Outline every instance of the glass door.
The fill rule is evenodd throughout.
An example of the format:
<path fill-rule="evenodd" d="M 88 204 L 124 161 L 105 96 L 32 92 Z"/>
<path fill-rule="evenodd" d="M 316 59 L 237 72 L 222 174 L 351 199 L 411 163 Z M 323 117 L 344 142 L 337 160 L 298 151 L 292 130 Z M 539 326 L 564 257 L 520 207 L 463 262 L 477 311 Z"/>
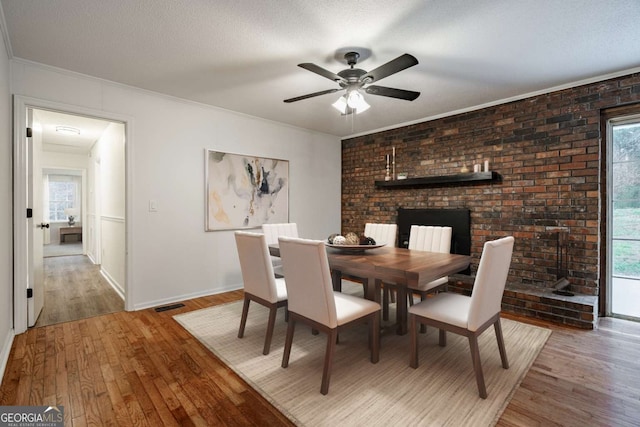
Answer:
<path fill-rule="evenodd" d="M 611 315 L 640 321 L 640 115 L 610 120 L 608 126 L 609 141 L 608 170 L 608 216 L 611 220 L 608 225 L 608 283 L 610 287 L 608 294 L 607 311 Z"/>

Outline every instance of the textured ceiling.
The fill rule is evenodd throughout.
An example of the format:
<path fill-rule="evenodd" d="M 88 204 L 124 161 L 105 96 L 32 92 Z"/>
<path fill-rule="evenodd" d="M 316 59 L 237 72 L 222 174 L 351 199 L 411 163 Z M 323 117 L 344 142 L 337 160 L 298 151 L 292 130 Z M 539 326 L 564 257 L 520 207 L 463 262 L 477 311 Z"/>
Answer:
<path fill-rule="evenodd" d="M 431 1 L 345 0 L 278 0 L 182 0 L 1 0 L 13 56 L 267 119 L 340 136 L 353 135 L 442 115 L 579 81 L 640 68 L 640 0 L 435 0 Z M 370 95 L 366 97 L 372 108 L 360 115 L 342 116 L 329 105 L 339 97 L 339 92 L 285 105 L 284 99 L 337 87 L 332 81 L 295 66 L 303 62 L 312 62 L 335 73 L 347 67 L 338 54 L 351 46 L 368 57 L 357 65 L 368 71 L 407 52 L 419 59 L 420 64 L 380 81 L 380 85 L 422 92 L 420 97 L 412 102 Z"/>

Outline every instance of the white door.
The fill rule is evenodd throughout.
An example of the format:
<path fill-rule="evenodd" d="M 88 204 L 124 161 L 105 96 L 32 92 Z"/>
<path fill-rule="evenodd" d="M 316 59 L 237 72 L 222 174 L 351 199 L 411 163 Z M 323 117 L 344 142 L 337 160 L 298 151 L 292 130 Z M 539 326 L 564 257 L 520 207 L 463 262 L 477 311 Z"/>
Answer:
<path fill-rule="evenodd" d="M 28 280 L 31 297 L 27 299 L 28 327 L 34 326 L 43 307 L 44 303 L 43 245 L 44 231 L 50 225 L 44 221 L 43 200 L 43 182 L 41 162 L 42 150 L 42 135 L 40 131 L 33 130 L 31 138 L 27 138 L 28 160 L 27 204 L 32 207 L 32 217 L 28 219 L 28 234 L 27 238 L 28 262 Z M 33 129 L 33 112 L 30 107 L 27 111 L 27 123 L 29 128 Z"/>

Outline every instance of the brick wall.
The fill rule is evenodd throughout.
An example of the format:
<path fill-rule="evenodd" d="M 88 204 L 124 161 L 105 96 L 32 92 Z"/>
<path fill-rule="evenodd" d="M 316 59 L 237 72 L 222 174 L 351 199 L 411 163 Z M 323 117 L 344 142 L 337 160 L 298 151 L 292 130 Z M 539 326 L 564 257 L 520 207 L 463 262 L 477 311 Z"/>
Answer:
<path fill-rule="evenodd" d="M 342 232 L 363 231 L 365 222 L 395 222 L 397 208 L 467 208 L 471 210 L 472 234 L 472 275 L 476 270 L 484 241 L 512 234 L 516 240 L 508 284 L 547 288 L 556 280 L 556 231 L 560 228 L 569 232 L 569 275 L 573 291 L 588 295 L 597 295 L 599 278 L 600 142 L 601 111 L 606 108 L 640 101 L 640 73 L 533 97 L 475 111 L 346 140 L 342 144 Z M 473 171 L 473 164 L 489 160 L 491 169 L 503 177 L 500 182 L 394 189 L 376 188 L 373 181 L 385 179 L 385 154 L 391 154 L 393 146 L 396 150 L 396 172 L 407 172 L 410 177 L 445 175 L 459 173 L 464 164 Z"/>

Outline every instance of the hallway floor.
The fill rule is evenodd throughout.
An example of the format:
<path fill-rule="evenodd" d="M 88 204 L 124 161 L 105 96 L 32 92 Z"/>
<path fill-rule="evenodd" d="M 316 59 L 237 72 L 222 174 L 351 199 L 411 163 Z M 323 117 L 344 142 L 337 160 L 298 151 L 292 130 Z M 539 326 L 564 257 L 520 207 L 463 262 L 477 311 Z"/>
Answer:
<path fill-rule="evenodd" d="M 74 320 L 78 320 L 124 310 L 124 302 L 100 273 L 100 266 L 92 263 L 86 256 L 79 255 L 75 256 L 57 256 L 44 259 L 44 284 L 45 300 L 44 307 L 34 327 L 45 326 Z"/>

